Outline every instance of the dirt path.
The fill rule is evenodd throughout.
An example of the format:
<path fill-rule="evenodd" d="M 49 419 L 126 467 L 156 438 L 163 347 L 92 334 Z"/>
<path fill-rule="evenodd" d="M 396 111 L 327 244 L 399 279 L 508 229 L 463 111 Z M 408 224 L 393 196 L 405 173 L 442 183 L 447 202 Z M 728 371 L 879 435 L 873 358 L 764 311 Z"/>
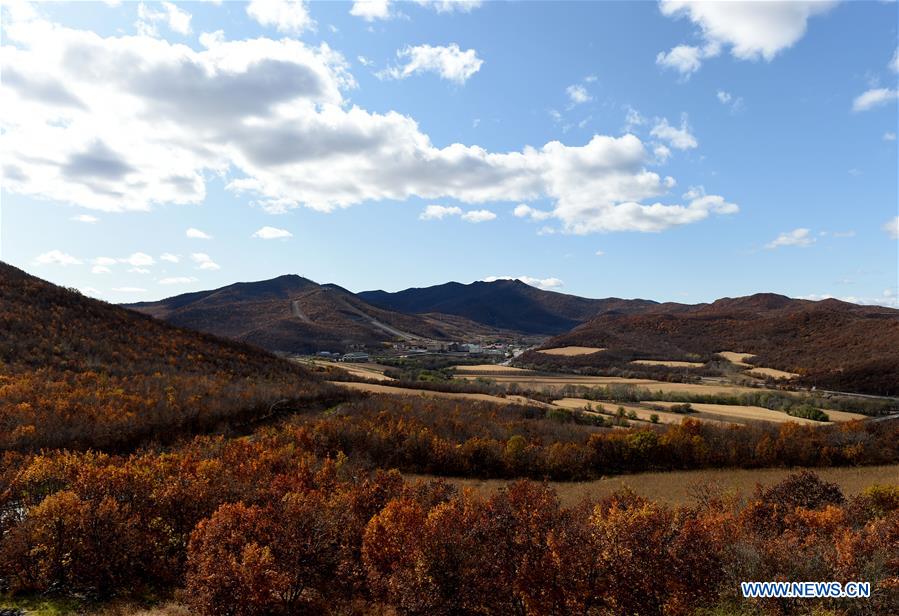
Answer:
<path fill-rule="evenodd" d="M 293 300 L 291 303 L 291 308 L 293 316 L 300 319 L 303 322 L 311 324 L 312 322 L 310 318 L 302 311 L 299 300 Z"/>

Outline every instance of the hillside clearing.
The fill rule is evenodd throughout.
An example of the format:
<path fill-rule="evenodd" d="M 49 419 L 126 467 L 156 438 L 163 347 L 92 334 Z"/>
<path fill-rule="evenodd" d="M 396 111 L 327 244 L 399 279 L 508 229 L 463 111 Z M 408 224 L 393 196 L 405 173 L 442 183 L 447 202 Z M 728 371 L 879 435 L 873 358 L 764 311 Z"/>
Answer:
<path fill-rule="evenodd" d="M 564 347 L 553 348 L 540 350 L 536 351 L 541 354 L 563 356 L 578 356 L 591 354 L 607 350 L 605 348 L 578 346 L 566 346 Z"/>
<path fill-rule="evenodd" d="M 747 373 L 754 376 L 769 377 L 777 379 L 793 379 L 799 377 L 799 374 L 779 370 L 770 368 L 759 367 L 747 371 Z"/>
<path fill-rule="evenodd" d="M 717 353 L 720 356 L 738 366 L 752 368 L 751 364 L 746 363 L 746 360 L 756 356 L 753 354 L 729 351 L 722 351 Z"/>
<path fill-rule="evenodd" d="M 675 360 L 634 360 L 629 363 L 635 364 L 655 366 L 678 367 L 701 367 L 705 364 L 701 362 L 679 361 Z"/>

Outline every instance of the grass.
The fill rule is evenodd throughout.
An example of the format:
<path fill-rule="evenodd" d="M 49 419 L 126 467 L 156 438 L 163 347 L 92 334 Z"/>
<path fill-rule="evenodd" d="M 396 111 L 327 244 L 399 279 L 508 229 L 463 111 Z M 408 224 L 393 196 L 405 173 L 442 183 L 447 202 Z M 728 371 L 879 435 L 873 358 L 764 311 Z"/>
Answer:
<path fill-rule="evenodd" d="M 27 616 L 71 616 L 75 615 L 92 616 L 190 616 L 191 612 L 182 604 L 170 601 L 156 603 L 152 601 L 142 604 L 131 601 L 113 600 L 101 603 L 75 599 L 35 596 L 27 596 L 11 598 L 0 595 L 0 609 L 18 609 L 24 611 Z"/>
<path fill-rule="evenodd" d="M 583 482 L 548 482 L 556 490 L 563 504 L 571 507 L 586 498 L 599 499 L 627 486 L 643 497 L 672 504 L 687 504 L 692 502 L 696 487 L 705 484 L 743 495 L 750 495 L 758 484 L 769 485 L 776 483 L 800 469 L 770 468 L 766 469 L 709 469 L 692 471 L 653 472 L 618 476 Z M 828 468 L 810 469 L 823 479 L 838 484 L 847 496 L 857 495 L 872 485 L 899 485 L 899 465 Z M 507 484 L 508 480 L 487 480 L 463 478 L 450 478 L 446 480 L 460 488 L 469 488 L 486 497 Z M 431 478 L 423 475 L 408 475 L 408 479 Z"/>

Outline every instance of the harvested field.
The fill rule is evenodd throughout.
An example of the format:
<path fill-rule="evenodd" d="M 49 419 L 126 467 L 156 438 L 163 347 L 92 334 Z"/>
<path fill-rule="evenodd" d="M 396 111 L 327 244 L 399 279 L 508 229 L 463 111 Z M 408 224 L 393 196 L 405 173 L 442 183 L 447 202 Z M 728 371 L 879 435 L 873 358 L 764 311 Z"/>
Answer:
<path fill-rule="evenodd" d="M 747 371 L 748 374 L 763 377 L 769 377 L 777 379 L 791 379 L 796 378 L 801 375 L 775 369 L 759 367 Z"/>
<path fill-rule="evenodd" d="M 741 423 L 751 421 L 764 421 L 778 423 L 792 422 L 813 425 L 827 425 L 827 422 L 818 422 L 813 420 L 791 416 L 784 412 L 755 406 L 740 406 L 717 404 L 691 403 L 692 408 L 697 411 L 686 416 L 698 418 Z M 678 403 L 662 401 L 656 402 L 647 402 L 647 404 L 669 407 Z"/>
<path fill-rule="evenodd" d="M 336 382 L 332 382 L 332 384 L 360 391 L 379 394 L 431 397 L 464 400 L 475 400 L 505 405 L 514 404 L 524 404 L 533 406 L 548 407 L 552 406 L 542 402 L 529 399 L 523 396 L 513 395 L 502 397 L 476 393 L 462 393 L 422 390 L 385 385 L 353 382 Z"/>
<path fill-rule="evenodd" d="M 492 364 L 483 364 L 479 365 L 458 365 L 453 367 L 456 373 L 476 373 L 482 375 L 498 373 L 519 374 L 535 374 L 534 371 L 504 365 Z"/>
<path fill-rule="evenodd" d="M 565 346 L 567 347 L 562 347 L 540 350 L 536 352 L 549 355 L 566 356 L 575 356 L 592 354 L 606 350 L 605 348 L 574 346 Z"/>
<path fill-rule="evenodd" d="M 615 414 L 619 407 L 624 408 L 626 412 L 634 411 L 639 420 L 649 422 L 652 414 L 659 416 L 659 424 L 679 424 L 687 417 L 693 418 L 695 414 L 683 414 L 653 410 L 636 404 L 622 404 L 611 402 L 602 402 L 592 401 L 581 398 L 562 398 L 553 402 L 554 405 L 559 407 L 580 410 L 585 410 L 588 404 L 593 411 L 605 414 Z M 702 419 L 711 423 L 722 424 L 726 423 L 721 421 Z"/>
<path fill-rule="evenodd" d="M 561 375 L 549 375 L 524 371 L 523 373 L 490 375 L 473 373 L 460 374 L 455 378 L 473 379 L 479 376 L 488 376 L 497 383 L 515 383 L 522 387 L 539 390 L 546 388 L 552 390 L 557 390 L 567 385 L 573 385 L 589 387 L 619 384 L 646 388 L 653 392 L 657 391 L 696 394 L 736 394 L 765 391 L 764 389 L 737 386 L 684 383 L 671 383 L 647 379 L 635 379 L 619 377 Z"/>
<path fill-rule="evenodd" d="M 722 351 L 717 354 L 734 364 L 743 367 L 752 367 L 751 364 L 746 363 L 746 360 L 756 356 L 753 354 L 729 351 Z"/>
<path fill-rule="evenodd" d="M 584 482 L 548 482 L 557 492 L 564 506 L 572 506 L 588 498 L 594 500 L 603 498 L 627 486 L 645 498 L 662 501 L 677 505 L 695 502 L 693 496 L 694 486 L 705 484 L 716 486 L 722 490 L 748 496 L 754 491 L 756 484 L 771 485 L 802 469 L 770 468 L 766 469 L 713 469 L 689 471 L 656 472 L 617 476 Z M 873 485 L 899 485 L 899 464 L 886 466 L 814 468 L 810 469 L 826 481 L 836 483 L 847 496 L 854 496 Z M 511 482 L 505 480 L 490 480 L 450 478 L 448 482 L 460 488 L 468 488 L 487 497 Z M 407 475 L 408 479 L 432 479 L 430 476 Z"/>
<path fill-rule="evenodd" d="M 643 365 L 674 367 L 701 367 L 705 364 L 699 362 L 679 361 L 673 360 L 634 360 L 629 363 Z"/>
<path fill-rule="evenodd" d="M 342 370 L 356 377 L 380 381 L 393 381 L 394 379 L 384 374 L 387 367 L 374 363 L 331 362 L 316 360 L 312 360 L 313 365 Z"/>

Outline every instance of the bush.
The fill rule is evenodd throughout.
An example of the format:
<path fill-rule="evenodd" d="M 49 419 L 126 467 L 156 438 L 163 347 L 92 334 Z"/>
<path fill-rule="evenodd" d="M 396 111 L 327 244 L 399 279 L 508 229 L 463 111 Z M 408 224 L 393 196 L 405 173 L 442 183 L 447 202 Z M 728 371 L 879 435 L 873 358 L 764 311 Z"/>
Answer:
<path fill-rule="evenodd" d="M 804 404 L 787 409 L 787 414 L 796 417 L 804 418 L 816 421 L 826 422 L 829 421 L 829 417 L 826 413 L 811 405 L 807 404 Z"/>

